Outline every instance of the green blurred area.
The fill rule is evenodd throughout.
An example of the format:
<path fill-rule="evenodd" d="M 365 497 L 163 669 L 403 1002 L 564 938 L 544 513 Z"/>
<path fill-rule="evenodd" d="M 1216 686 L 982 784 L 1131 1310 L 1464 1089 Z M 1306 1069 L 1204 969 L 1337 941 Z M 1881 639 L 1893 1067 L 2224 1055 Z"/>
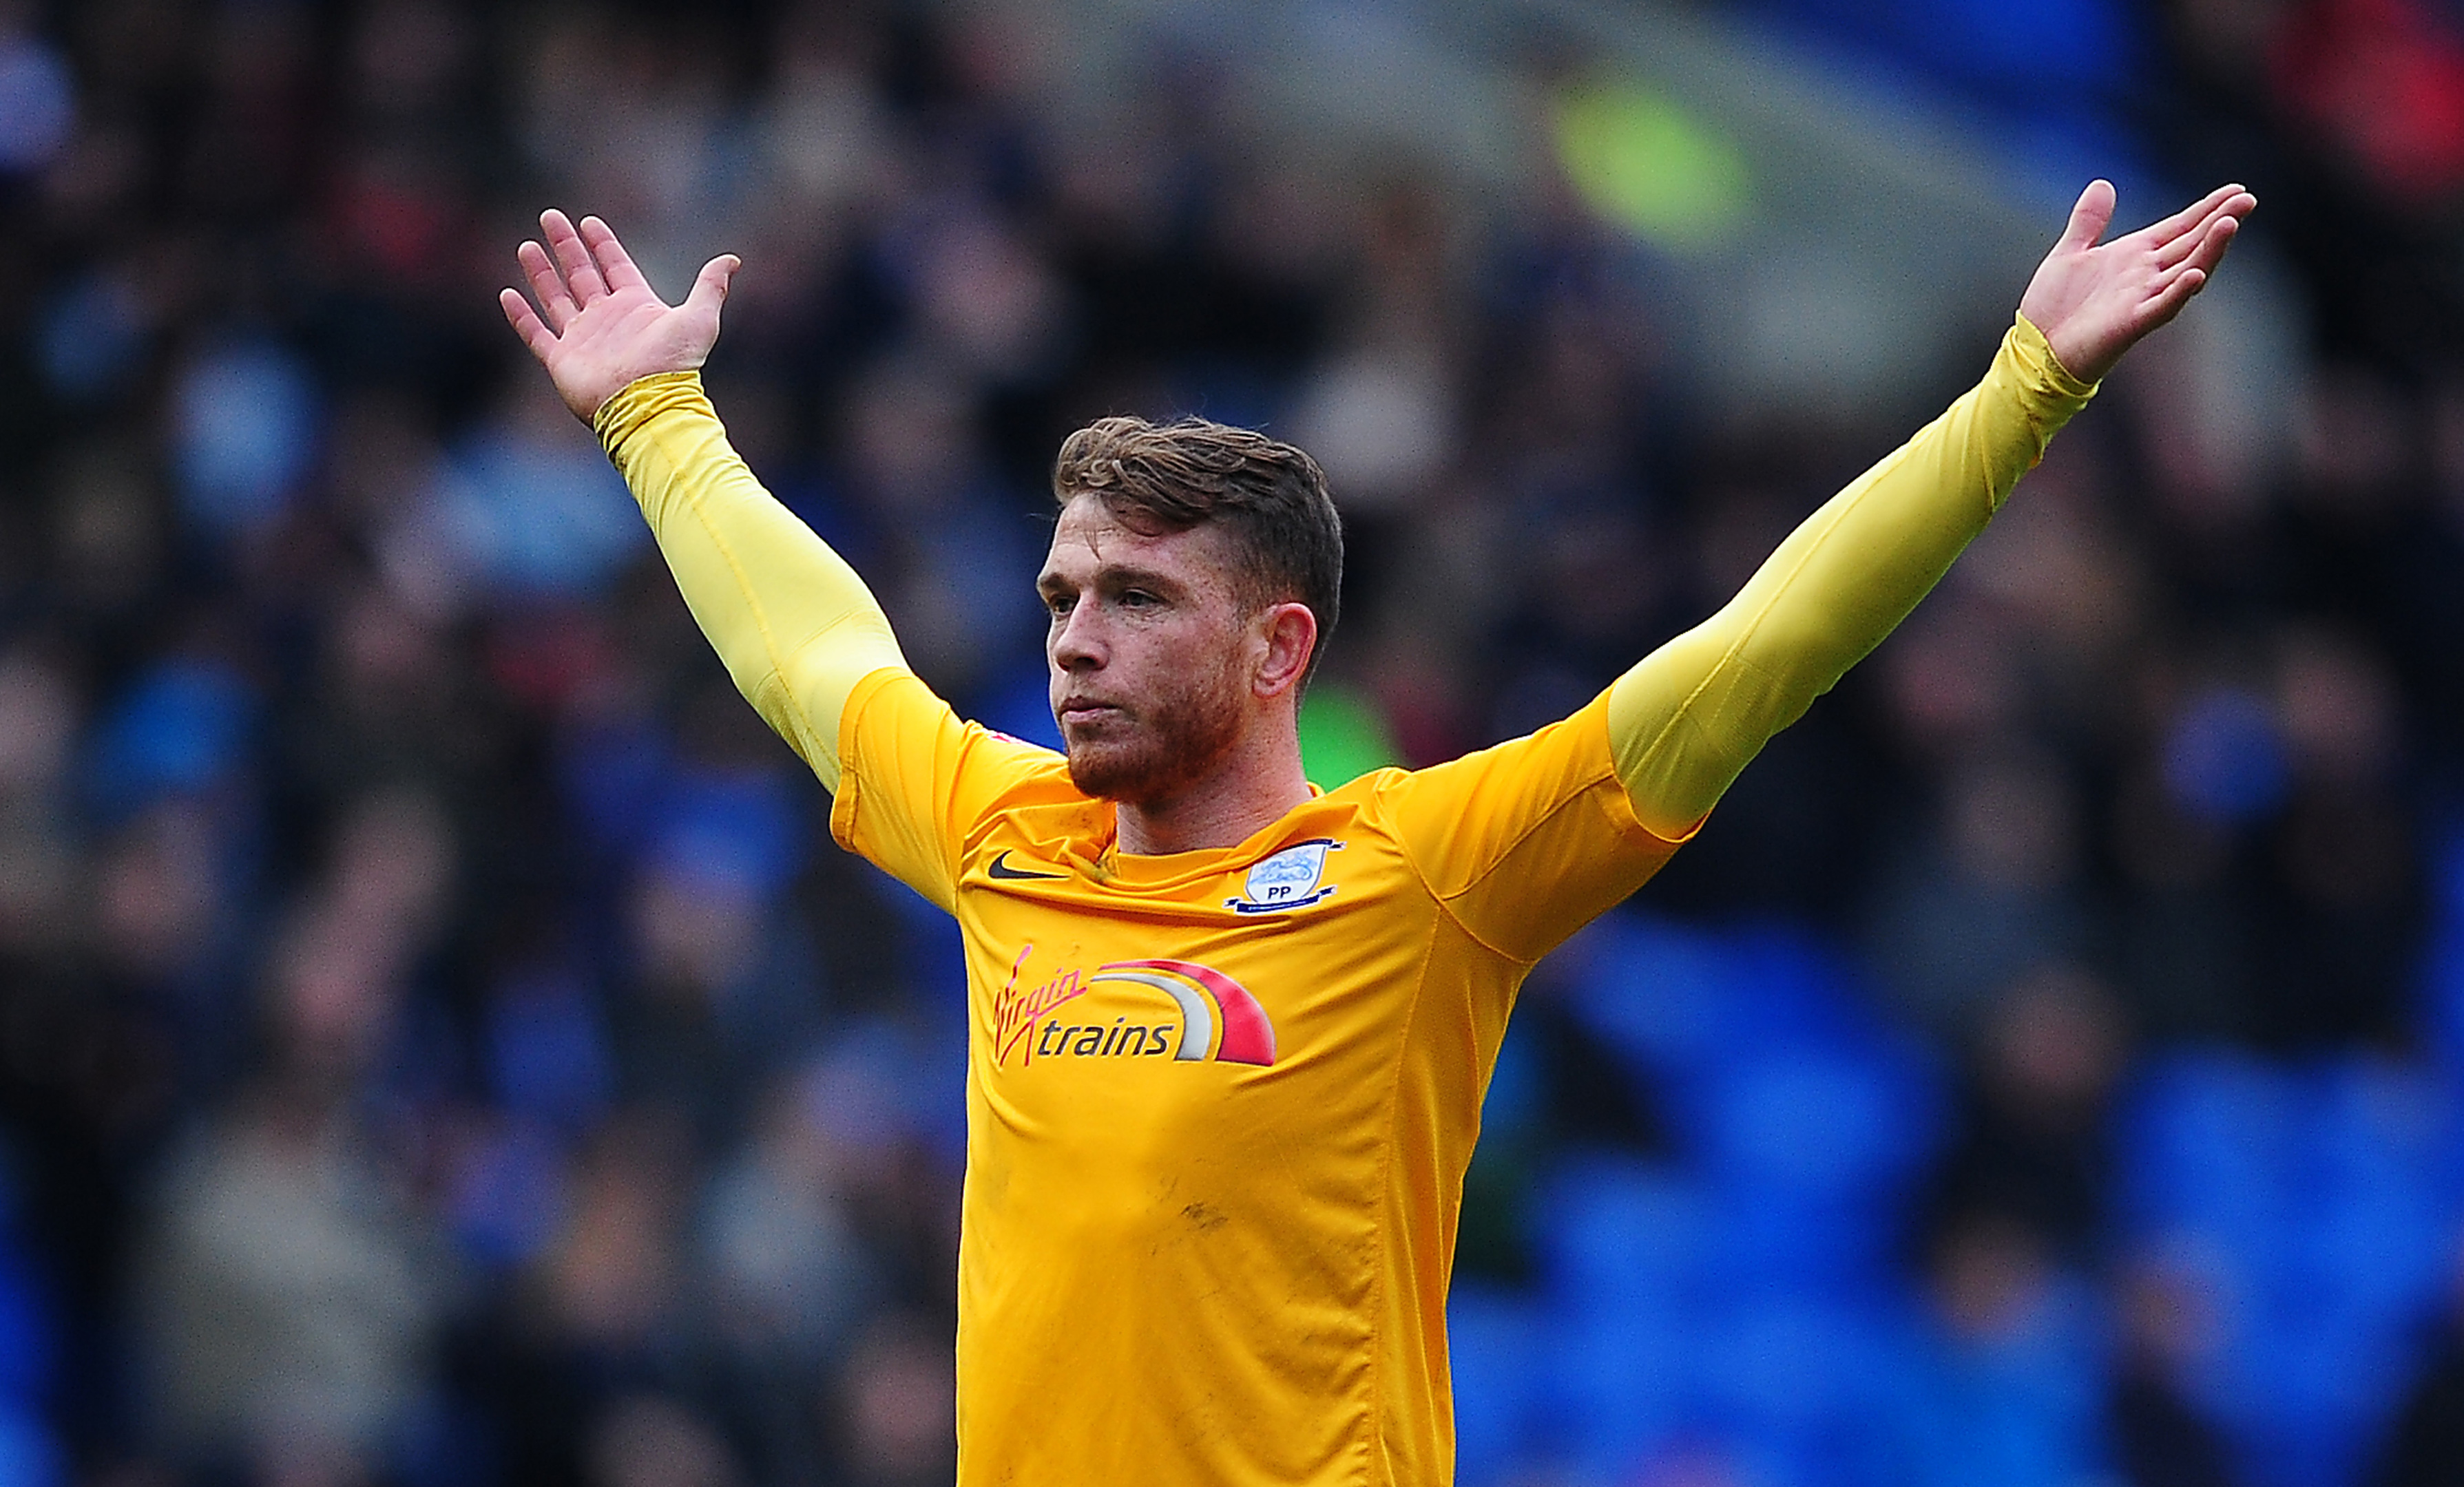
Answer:
<path fill-rule="evenodd" d="M 1595 210 L 1651 243 L 1676 251 L 1702 251 L 1734 242 L 1748 221 L 1751 204 L 1751 177 L 1743 151 L 1729 137 L 1662 96 L 1637 83 L 1593 84 L 1571 87 L 1557 99 L 1552 118 L 1554 144 L 1568 177 Z"/>
<path fill-rule="evenodd" d="M 1378 711 L 1371 701 L 1357 691 L 1336 683 L 1320 681 L 1311 687 L 1299 717 L 1298 730 L 1307 777 L 1322 789 L 1331 790 L 1372 771 L 1400 763 L 1399 753 Z"/>

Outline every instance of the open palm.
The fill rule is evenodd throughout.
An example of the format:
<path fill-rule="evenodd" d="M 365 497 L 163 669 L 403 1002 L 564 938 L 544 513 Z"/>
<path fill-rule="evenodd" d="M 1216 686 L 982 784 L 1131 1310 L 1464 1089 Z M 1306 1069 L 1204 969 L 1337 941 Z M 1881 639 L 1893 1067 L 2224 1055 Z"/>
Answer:
<path fill-rule="evenodd" d="M 537 310 L 516 288 L 502 290 L 499 302 L 514 329 L 548 372 L 564 403 L 586 422 L 609 397 L 642 376 L 701 367 L 715 342 L 728 285 L 740 263 L 732 253 L 705 264 L 683 304 L 671 307 L 660 299 L 609 228 L 595 216 L 584 216 L 578 229 L 561 211 L 549 209 L 539 219 L 546 245 L 524 241 L 516 252 L 538 302 Z"/>
<path fill-rule="evenodd" d="M 2063 235 L 2036 270 L 2019 309 L 2044 335 L 2065 369 L 2085 382 L 2099 381 L 2133 343 L 2173 317 L 2204 284 L 2257 200 L 2238 185 L 2224 186 L 2168 218 L 2108 242 L 2098 243 L 2115 214 L 2116 191 L 2108 181 L 2091 182 L 2076 204 Z"/>

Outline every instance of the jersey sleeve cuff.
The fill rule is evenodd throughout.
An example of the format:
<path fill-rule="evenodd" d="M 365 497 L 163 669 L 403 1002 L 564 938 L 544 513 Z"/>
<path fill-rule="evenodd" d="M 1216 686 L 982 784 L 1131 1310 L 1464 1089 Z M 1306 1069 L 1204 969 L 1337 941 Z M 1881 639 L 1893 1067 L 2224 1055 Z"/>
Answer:
<path fill-rule="evenodd" d="M 2023 315 L 2014 314 L 2014 323 L 2005 341 L 2020 365 L 2028 390 L 2048 398 L 2082 406 L 2096 392 L 2100 384 L 2080 381 L 2062 365 L 2043 332 Z"/>
<path fill-rule="evenodd" d="M 605 402 L 592 419 L 593 427 L 611 459 L 617 456 L 624 443 L 663 413 L 679 410 L 696 412 L 715 418 L 715 412 L 705 394 L 697 369 L 654 374 L 635 380 Z"/>

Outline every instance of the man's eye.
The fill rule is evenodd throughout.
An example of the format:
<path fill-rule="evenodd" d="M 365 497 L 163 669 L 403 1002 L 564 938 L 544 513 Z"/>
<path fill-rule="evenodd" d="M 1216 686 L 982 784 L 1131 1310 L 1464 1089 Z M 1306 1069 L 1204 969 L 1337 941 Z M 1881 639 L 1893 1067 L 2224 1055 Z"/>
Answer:
<path fill-rule="evenodd" d="M 1120 597 L 1120 602 L 1127 607 L 1145 607 L 1159 602 L 1155 596 L 1146 591 L 1133 589 L 1124 591 Z"/>
<path fill-rule="evenodd" d="M 1070 596 L 1055 594 L 1045 597 L 1045 603 L 1049 614 L 1056 618 L 1066 616 L 1073 605 L 1073 600 Z"/>

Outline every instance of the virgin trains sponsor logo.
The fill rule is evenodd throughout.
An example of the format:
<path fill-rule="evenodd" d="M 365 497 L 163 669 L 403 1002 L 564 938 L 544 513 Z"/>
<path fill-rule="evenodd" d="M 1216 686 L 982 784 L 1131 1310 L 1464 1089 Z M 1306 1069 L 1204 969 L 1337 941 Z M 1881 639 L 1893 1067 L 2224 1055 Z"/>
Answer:
<path fill-rule="evenodd" d="M 1165 1059 L 1178 1062 L 1215 1061 L 1271 1067 L 1276 1055 L 1272 1024 L 1254 996 L 1229 975 L 1195 962 L 1166 959 L 1125 960 L 1102 964 L 1090 972 L 1072 967 L 1027 990 L 1017 985 L 1033 947 L 1023 949 L 994 1006 L 994 1048 L 997 1066 L 1006 1067 L 1015 1054 L 1023 1067 L 1041 1059 Z M 1159 993 L 1161 997 L 1139 997 L 1151 1013 L 1122 1012 L 1080 1021 L 1062 1015 L 1098 987 L 1108 986 Z"/>

